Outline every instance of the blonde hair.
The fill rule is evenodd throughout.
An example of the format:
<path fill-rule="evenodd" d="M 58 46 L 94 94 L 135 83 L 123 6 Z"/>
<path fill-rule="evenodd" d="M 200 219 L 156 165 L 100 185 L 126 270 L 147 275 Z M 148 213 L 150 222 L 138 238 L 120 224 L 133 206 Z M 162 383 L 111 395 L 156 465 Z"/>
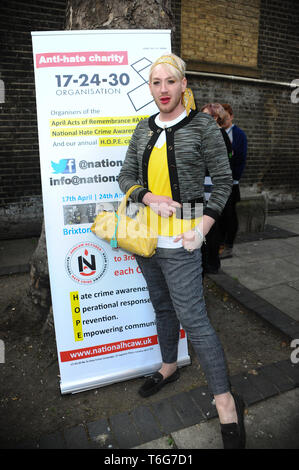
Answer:
<path fill-rule="evenodd" d="M 170 53 L 170 54 L 163 55 L 156 60 L 151 66 L 149 74 L 149 81 L 151 81 L 152 74 L 155 67 L 162 64 L 163 65 L 169 69 L 174 77 L 179 80 L 183 79 L 185 76 L 186 65 L 185 63 L 181 58 L 174 54 Z"/>

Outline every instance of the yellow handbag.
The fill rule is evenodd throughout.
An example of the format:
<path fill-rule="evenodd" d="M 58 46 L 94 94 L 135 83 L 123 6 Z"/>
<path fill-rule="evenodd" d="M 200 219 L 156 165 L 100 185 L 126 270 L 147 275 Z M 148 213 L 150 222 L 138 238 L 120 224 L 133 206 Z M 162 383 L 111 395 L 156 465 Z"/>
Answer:
<path fill-rule="evenodd" d="M 120 248 L 126 251 L 145 257 L 151 257 L 155 252 L 157 244 L 157 235 L 147 224 L 147 215 L 144 207 L 140 207 L 138 212 L 135 218 L 131 218 L 126 215 L 126 206 L 129 196 L 137 188 L 141 185 L 134 185 L 127 192 L 121 202 L 117 211 L 102 211 L 97 215 L 90 230 L 98 237 L 109 242 L 112 248 Z"/>

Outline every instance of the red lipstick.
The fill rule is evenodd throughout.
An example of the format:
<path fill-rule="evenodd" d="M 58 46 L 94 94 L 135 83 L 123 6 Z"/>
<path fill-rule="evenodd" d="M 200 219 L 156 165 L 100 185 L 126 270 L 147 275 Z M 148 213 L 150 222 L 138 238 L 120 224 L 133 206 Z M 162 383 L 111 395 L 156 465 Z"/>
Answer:
<path fill-rule="evenodd" d="M 166 104 L 170 101 L 170 97 L 166 96 L 167 97 L 162 97 L 161 96 L 160 101 L 162 104 Z"/>

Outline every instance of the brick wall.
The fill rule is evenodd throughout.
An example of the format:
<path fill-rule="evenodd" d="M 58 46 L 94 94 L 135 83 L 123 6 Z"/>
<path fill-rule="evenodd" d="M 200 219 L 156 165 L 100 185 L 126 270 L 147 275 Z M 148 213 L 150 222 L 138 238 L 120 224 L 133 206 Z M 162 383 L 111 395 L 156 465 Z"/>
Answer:
<path fill-rule="evenodd" d="M 288 81 L 299 77 L 298 45 L 299 39 L 299 5 L 298 0 L 261 0 L 261 6 L 259 40 L 259 65 L 261 72 L 261 77 L 273 80 Z"/>
<path fill-rule="evenodd" d="M 188 62 L 192 62 L 192 66 L 204 70 L 213 70 L 213 66 L 217 65 L 233 67 L 242 68 L 256 68 L 257 64 L 260 5 L 260 0 L 222 0 L 181 0 L 181 7 L 182 14 L 181 21 L 181 53 Z"/>
<path fill-rule="evenodd" d="M 299 77 L 298 44 L 299 37 L 298 33 L 299 13 L 297 0 L 262 0 L 249 2 L 245 0 L 212 0 L 208 2 L 201 0 L 182 0 L 175 5 L 181 4 L 181 50 L 175 49 L 187 61 L 187 70 L 232 74 L 264 80 L 290 83 Z M 292 88 L 276 84 L 261 83 L 188 75 L 189 84 L 193 88 L 199 108 L 207 102 L 228 102 L 232 105 L 235 117 L 235 123 L 245 130 L 248 138 L 248 157 L 246 169 L 243 175 L 241 187 L 244 193 L 248 191 L 263 191 L 268 194 L 272 203 L 290 201 L 298 205 L 299 189 L 299 105 L 291 102 Z M 215 31 L 216 43 L 209 52 L 209 42 L 204 40 L 204 30 L 198 28 L 199 23 L 207 29 L 212 25 L 219 29 L 221 24 L 227 28 L 227 20 L 234 19 L 231 30 L 225 32 L 227 40 L 230 34 L 235 34 L 234 47 L 242 48 L 242 42 L 245 36 L 238 33 L 241 25 L 246 25 L 246 14 L 253 29 L 252 60 L 256 53 L 256 67 L 252 61 L 248 67 L 240 59 L 239 64 L 232 60 L 222 47 L 226 37 Z M 201 43 L 205 43 L 206 55 L 199 48 Z M 193 41 L 193 55 L 188 53 Z M 216 4 L 222 7 L 215 10 Z M 250 22 L 254 16 L 254 24 Z M 227 50 L 231 50 L 228 43 Z M 255 28 L 258 20 L 258 29 Z"/>
<path fill-rule="evenodd" d="M 32 2 L 28 2 L 20 0 L 2 0 L 0 6 L 1 62 L 0 77 L 5 88 L 5 102 L 0 104 L 0 238 L 24 234 L 24 230 L 29 235 L 34 234 L 39 229 L 42 211 L 39 160 L 35 98 L 34 77 L 32 53 L 31 31 L 54 30 L 64 29 L 64 22 L 65 0 L 39 0 Z"/>
<path fill-rule="evenodd" d="M 273 201 L 297 199 L 299 190 L 298 121 L 299 105 L 290 104 L 290 90 L 279 87 L 219 80 L 197 79 L 189 76 L 189 84 L 193 90 L 199 107 L 209 102 L 228 102 L 232 104 L 235 117 L 235 123 L 241 127 L 246 133 L 248 138 L 248 151 L 247 164 L 241 182 L 241 189 L 243 193 L 248 192 L 250 187 L 256 191 L 266 191 Z"/>

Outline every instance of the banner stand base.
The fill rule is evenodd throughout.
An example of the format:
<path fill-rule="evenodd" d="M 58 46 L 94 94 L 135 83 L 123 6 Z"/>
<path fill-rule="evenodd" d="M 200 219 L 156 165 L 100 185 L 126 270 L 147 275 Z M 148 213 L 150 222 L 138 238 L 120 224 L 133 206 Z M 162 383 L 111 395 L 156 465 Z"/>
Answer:
<path fill-rule="evenodd" d="M 120 373 L 107 375 L 98 377 L 94 377 L 83 380 L 79 382 L 74 382 L 62 383 L 62 381 L 60 385 L 61 393 L 63 395 L 71 393 L 72 394 L 78 393 L 97 388 L 100 388 L 115 383 L 140 377 L 145 377 L 149 375 L 158 370 L 161 366 L 161 362 L 158 362 L 140 370 L 141 371 L 135 370 L 134 371 L 130 370 L 124 371 Z M 181 357 L 178 361 L 178 367 L 183 367 L 191 364 L 191 360 L 189 355 L 185 356 L 186 357 Z"/>

